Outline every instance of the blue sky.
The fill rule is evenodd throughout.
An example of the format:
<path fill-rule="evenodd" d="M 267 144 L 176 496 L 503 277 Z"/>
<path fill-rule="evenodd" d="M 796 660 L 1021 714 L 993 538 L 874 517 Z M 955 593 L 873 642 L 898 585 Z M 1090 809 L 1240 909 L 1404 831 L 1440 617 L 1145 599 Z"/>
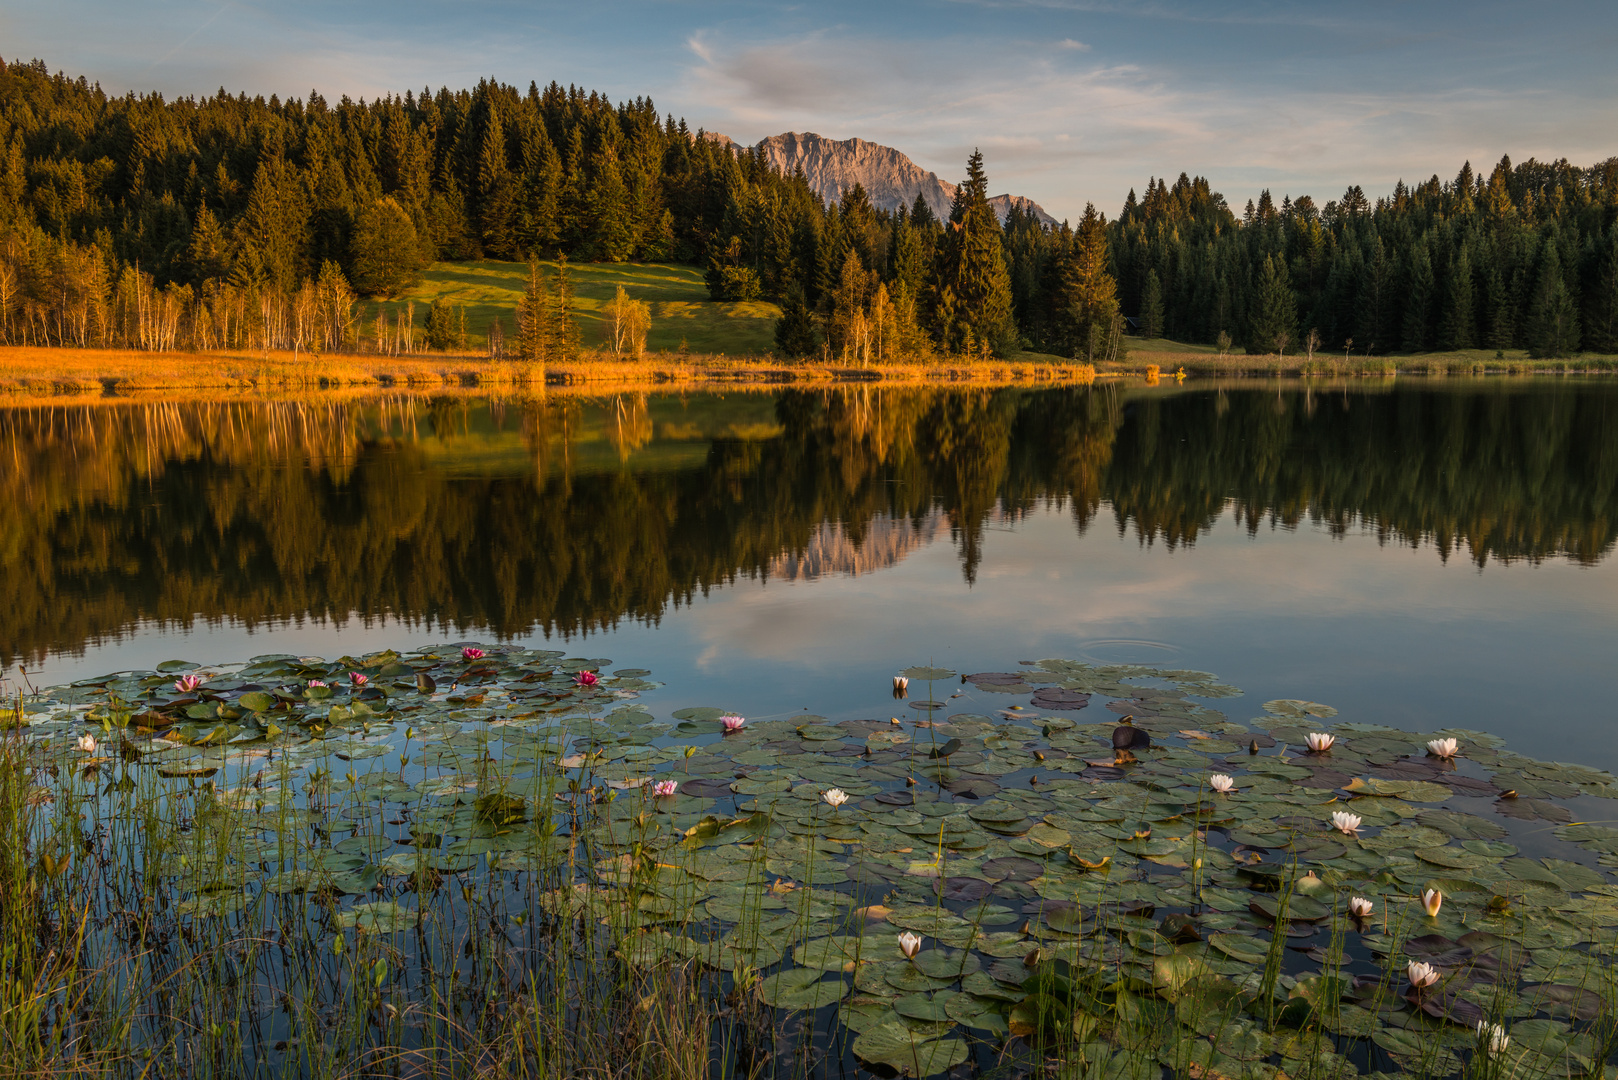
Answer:
<path fill-rule="evenodd" d="M 474 84 L 478 79 L 575 83 L 622 98 L 650 94 L 661 109 L 745 142 L 792 129 L 893 144 L 948 180 L 958 180 L 971 147 L 983 148 L 993 190 L 1029 195 L 1059 217 L 1076 217 L 1091 199 L 1111 217 L 1130 187 L 1141 189 L 1149 176 L 1201 172 L 1238 208 L 1264 187 L 1325 202 L 1353 182 L 1381 195 L 1399 178 L 1453 177 L 1464 159 L 1486 169 L 1504 153 L 1594 163 L 1618 152 L 1618 3 L 1606 2 L 1252 3 L 1111 0 L 906 0 L 872 3 L 765 4 L 730 0 L 602 0 L 565 4 L 486 0 L 225 0 L 0 0 L 0 52 L 99 80 L 110 91 L 157 89 L 169 95 L 231 90 L 301 96 L 313 87 L 330 98 Z"/>

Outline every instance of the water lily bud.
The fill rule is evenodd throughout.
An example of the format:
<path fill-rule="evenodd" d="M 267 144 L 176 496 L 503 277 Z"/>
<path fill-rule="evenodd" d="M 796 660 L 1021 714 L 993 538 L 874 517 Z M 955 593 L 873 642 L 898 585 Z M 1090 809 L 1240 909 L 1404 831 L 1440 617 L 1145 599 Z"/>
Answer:
<path fill-rule="evenodd" d="M 1429 889 L 1422 894 L 1422 905 L 1430 917 L 1436 917 L 1441 909 L 1444 894 L 1435 889 Z"/>
<path fill-rule="evenodd" d="M 913 960 L 919 952 L 924 939 L 917 933 L 910 931 L 905 931 L 898 935 L 897 942 L 901 951 L 906 958 Z"/>

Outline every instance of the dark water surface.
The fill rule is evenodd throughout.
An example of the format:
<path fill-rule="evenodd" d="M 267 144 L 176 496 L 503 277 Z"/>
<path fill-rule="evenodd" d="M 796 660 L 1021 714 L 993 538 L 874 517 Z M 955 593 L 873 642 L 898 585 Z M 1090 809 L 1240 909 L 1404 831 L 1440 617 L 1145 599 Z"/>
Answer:
<path fill-rule="evenodd" d="M 330 656 L 449 640 L 549 640 L 573 653 L 651 669 L 666 683 L 658 709 L 711 704 L 763 719 L 806 709 L 833 719 L 890 714 L 889 674 L 928 660 L 962 671 L 1002 670 L 1022 659 L 1050 657 L 1207 669 L 1248 692 L 1217 705 L 1244 721 L 1270 698 L 1306 698 L 1337 706 L 1341 718 L 1423 730 L 1454 726 L 1494 731 L 1531 756 L 1618 769 L 1613 652 L 1618 628 L 1618 383 L 1567 380 L 1403 380 L 1393 383 L 1238 383 L 1052 390 L 848 389 L 536 399 L 397 397 L 187 404 L 113 403 L 0 409 L 0 659 L 43 685 L 178 657 L 213 664 L 276 651 Z M 1006 702 L 965 686 L 961 711 L 990 711 Z"/>

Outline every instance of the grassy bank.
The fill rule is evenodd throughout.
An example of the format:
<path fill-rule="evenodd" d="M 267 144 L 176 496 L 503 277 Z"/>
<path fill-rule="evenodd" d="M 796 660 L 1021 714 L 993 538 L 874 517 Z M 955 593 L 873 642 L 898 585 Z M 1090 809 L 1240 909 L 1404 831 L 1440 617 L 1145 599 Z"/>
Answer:
<path fill-rule="evenodd" d="M 575 292 L 577 321 L 587 347 L 603 343 L 602 309 L 621 285 L 632 298 L 649 303 L 652 319 L 646 347 L 657 352 L 687 351 L 703 355 L 758 356 L 771 350 L 780 307 L 768 301 L 722 303 L 711 301 L 701 270 L 692 266 L 664 264 L 570 264 L 569 273 Z M 393 317 L 414 303 L 417 332 L 425 323 L 426 307 L 437 299 L 466 308 L 470 347 L 485 346 L 493 320 L 501 318 L 507 340 L 515 336 L 515 310 L 525 288 L 527 267 L 525 263 L 490 261 L 435 263 L 425 271 L 422 282 L 395 300 L 362 304 L 358 314 L 363 336 L 380 310 Z M 554 275 L 556 263 L 543 264 L 548 275 Z"/>
<path fill-rule="evenodd" d="M 1003 361 L 943 360 L 859 367 L 783 362 L 767 355 L 744 357 L 651 352 L 641 360 L 621 360 L 595 353 L 576 362 L 539 367 L 472 354 L 427 354 L 392 356 L 372 354 L 200 353 L 19 347 L 0 347 L 0 395 L 36 397 L 189 389 L 204 390 L 276 391 L 330 388 L 407 388 L 588 386 L 595 392 L 666 385 L 874 382 L 906 384 L 932 382 L 996 384 L 1018 382 L 1069 384 L 1089 382 L 1095 374 L 1088 365 L 1042 356 Z"/>
<path fill-rule="evenodd" d="M 1154 365 L 1165 378 L 1183 369 L 1190 376 L 1380 376 L 1408 374 L 1441 376 L 1610 373 L 1618 370 L 1618 357 L 1589 355 L 1557 359 L 1533 359 L 1523 350 L 1472 349 L 1382 356 L 1349 355 L 1318 351 L 1312 356 L 1220 352 L 1216 346 L 1179 343 L 1161 339 L 1149 340 L 1130 339 L 1127 357 L 1123 362 L 1097 365 L 1099 374 L 1147 375 Z"/>

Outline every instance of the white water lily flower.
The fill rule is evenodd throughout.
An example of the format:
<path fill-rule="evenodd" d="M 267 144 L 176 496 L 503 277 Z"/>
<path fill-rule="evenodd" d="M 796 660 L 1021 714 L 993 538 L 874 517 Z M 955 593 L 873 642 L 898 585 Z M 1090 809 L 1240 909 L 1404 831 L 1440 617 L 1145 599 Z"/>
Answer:
<path fill-rule="evenodd" d="M 897 675 L 893 677 L 893 689 L 901 691 L 908 689 L 908 678 L 901 675 Z"/>
<path fill-rule="evenodd" d="M 822 800 L 830 806 L 834 808 L 840 807 L 847 801 L 849 797 L 847 793 L 838 788 L 831 788 L 824 791 L 821 796 Z"/>
<path fill-rule="evenodd" d="M 1484 1046 L 1490 1054 L 1498 1054 L 1504 1052 L 1509 1045 L 1511 1039 L 1502 1025 L 1485 1021 L 1479 1021 L 1476 1028 L 1479 1043 Z"/>
<path fill-rule="evenodd" d="M 1441 738 L 1426 742 L 1426 748 L 1431 755 L 1444 759 L 1449 759 L 1455 757 L 1461 746 L 1456 738 Z"/>
<path fill-rule="evenodd" d="M 83 752 L 93 754 L 97 748 L 97 742 L 93 735 L 86 734 L 76 738 L 76 749 Z"/>
<path fill-rule="evenodd" d="M 918 953 L 923 942 L 923 937 L 911 931 L 905 931 L 898 935 L 897 942 L 900 949 L 906 958 L 913 959 Z"/>
<path fill-rule="evenodd" d="M 1230 775 L 1216 773 L 1209 776 L 1209 786 L 1215 791 L 1221 793 L 1229 793 L 1235 790 L 1235 783 Z"/>
<path fill-rule="evenodd" d="M 1314 732 L 1306 735 L 1306 742 L 1311 752 L 1322 753 L 1329 751 L 1335 742 L 1335 736 L 1327 733 Z"/>
<path fill-rule="evenodd" d="M 1422 894 L 1422 903 L 1424 908 L 1429 916 L 1436 917 L 1440 910 L 1443 900 L 1443 894 L 1435 889 L 1429 889 Z"/>
<path fill-rule="evenodd" d="M 1369 899 L 1355 896 L 1349 902 L 1349 910 L 1352 915 L 1359 918 L 1369 917 L 1374 909 L 1374 903 Z"/>
<path fill-rule="evenodd" d="M 1333 828 L 1347 835 L 1354 834 L 1362 823 L 1362 818 L 1357 815 L 1343 811 L 1337 811 L 1332 814 L 1330 822 Z"/>
<path fill-rule="evenodd" d="M 1440 972 L 1433 966 L 1421 961 L 1410 961 L 1407 968 L 1407 974 L 1411 985 L 1419 989 L 1428 987 L 1436 983 L 1440 978 Z"/>

